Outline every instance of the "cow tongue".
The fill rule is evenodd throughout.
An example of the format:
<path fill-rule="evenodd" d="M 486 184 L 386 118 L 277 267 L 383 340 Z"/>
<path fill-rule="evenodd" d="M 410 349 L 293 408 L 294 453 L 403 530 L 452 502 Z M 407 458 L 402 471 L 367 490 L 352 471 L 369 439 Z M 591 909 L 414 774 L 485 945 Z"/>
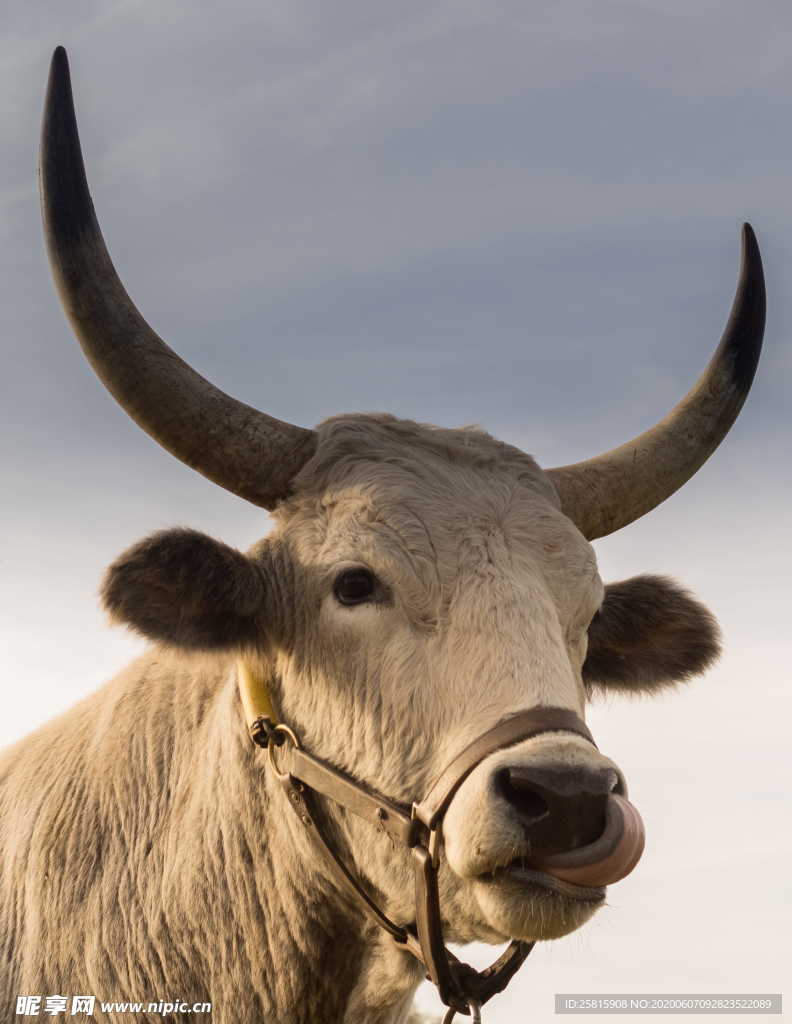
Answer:
<path fill-rule="evenodd" d="M 625 798 L 615 794 L 610 794 L 606 808 L 606 823 L 604 832 L 595 842 L 563 853 L 543 855 L 531 855 L 528 859 L 533 867 L 561 880 L 585 886 L 603 886 L 619 881 L 631 872 L 638 862 L 643 852 L 645 836 L 642 820 L 636 808 Z"/>

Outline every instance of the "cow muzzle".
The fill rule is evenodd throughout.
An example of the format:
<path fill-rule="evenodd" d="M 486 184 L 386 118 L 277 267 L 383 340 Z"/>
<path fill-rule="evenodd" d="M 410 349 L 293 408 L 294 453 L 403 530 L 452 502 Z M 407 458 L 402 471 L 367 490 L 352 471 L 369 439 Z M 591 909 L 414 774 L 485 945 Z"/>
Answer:
<path fill-rule="evenodd" d="M 533 751 L 535 741 L 493 755 L 470 774 L 449 807 L 444 828 L 446 856 L 452 870 L 462 878 L 498 883 L 523 881 L 526 886 L 538 886 L 581 901 L 598 901 L 604 896 L 603 887 L 621 880 L 636 867 L 644 848 L 644 826 L 637 810 L 627 798 L 625 780 L 615 765 L 577 737 L 550 744 L 551 736 L 539 738 L 539 751 Z"/>

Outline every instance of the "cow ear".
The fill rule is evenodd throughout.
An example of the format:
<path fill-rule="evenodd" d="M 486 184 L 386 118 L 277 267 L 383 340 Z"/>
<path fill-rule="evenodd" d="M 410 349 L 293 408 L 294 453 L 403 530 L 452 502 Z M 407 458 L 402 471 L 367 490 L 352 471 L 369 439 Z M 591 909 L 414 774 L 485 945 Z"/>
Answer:
<path fill-rule="evenodd" d="M 583 679 L 588 689 L 651 693 L 700 673 L 710 666 L 720 653 L 719 630 L 716 620 L 708 610 L 684 590 L 668 578 L 646 575 L 606 586 L 604 600 L 588 631 L 588 652 L 583 667 Z"/>
<path fill-rule="evenodd" d="M 242 553 L 198 532 L 185 529 L 174 529 L 153 534 L 126 551 L 108 569 L 101 590 L 102 603 L 114 621 L 123 623 L 150 639 L 193 650 L 221 650 L 251 646 L 259 634 L 266 593 L 265 577 L 261 567 Z"/>

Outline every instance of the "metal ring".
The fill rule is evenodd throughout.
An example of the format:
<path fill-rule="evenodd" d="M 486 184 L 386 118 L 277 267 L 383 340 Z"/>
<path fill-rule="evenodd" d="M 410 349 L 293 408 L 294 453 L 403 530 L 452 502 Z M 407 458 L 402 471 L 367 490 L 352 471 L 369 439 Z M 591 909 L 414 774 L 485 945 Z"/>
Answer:
<path fill-rule="evenodd" d="M 468 1000 L 468 1008 L 471 1014 L 471 1020 L 470 1024 L 481 1024 L 481 1004 L 473 1000 Z M 454 1007 L 450 1007 L 444 1017 L 442 1024 L 452 1024 L 455 1017 L 458 1012 Z"/>
<path fill-rule="evenodd" d="M 289 740 L 294 748 L 300 748 L 300 744 L 294 732 L 286 724 L 278 724 L 274 729 L 267 748 L 271 767 L 275 775 L 280 781 L 284 781 L 288 776 L 289 772 L 281 772 L 277 765 L 276 754 L 276 750 L 279 745 L 274 741 L 276 736 L 280 734 Z"/>

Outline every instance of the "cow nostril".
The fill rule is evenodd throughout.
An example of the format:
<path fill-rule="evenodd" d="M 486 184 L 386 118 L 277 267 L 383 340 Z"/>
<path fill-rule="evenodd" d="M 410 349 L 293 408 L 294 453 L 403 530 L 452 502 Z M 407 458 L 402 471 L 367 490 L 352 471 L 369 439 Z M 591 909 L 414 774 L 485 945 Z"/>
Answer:
<path fill-rule="evenodd" d="M 549 806 L 546 800 L 533 788 L 525 785 L 524 780 L 514 777 L 509 768 L 503 768 L 497 772 L 495 780 L 496 791 L 517 811 L 523 825 L 530 825 L 538 822 L 547 816 L 549 812 Z"/>
<path fill-rule="evenodd" d="M 532 850 L 547 853 L 563 852 L 588 845 L 597 840 L 604 832 L 607 801 L 619 781 L 617 773 L 609 769 L 589 769 L 583 766 L 527 764 L 521 764 L 501 768 L 495 775 L 495 789 L 508 804 L 521 826 Z"/>

